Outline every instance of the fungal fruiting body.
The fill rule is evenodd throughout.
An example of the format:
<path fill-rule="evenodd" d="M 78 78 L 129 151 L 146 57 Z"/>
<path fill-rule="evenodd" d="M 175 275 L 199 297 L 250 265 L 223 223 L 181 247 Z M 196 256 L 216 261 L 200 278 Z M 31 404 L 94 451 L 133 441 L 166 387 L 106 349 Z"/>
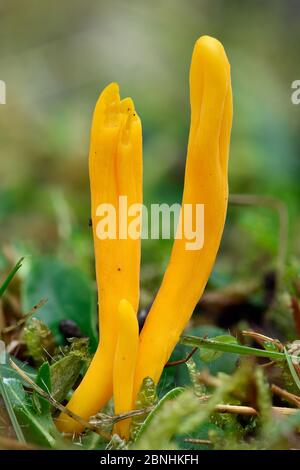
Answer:
<path fill-rule="evenodd" d="M 139 301 L 140 237 L 127 236 L 120 236 L 120 226 L 116 227 L 115 237 L 103 239 L 98 231 L 99 207 L 107 203 L 116 208 L 116 219 L 119 225 L 123 215 L 119 197 L 127 195 L 127 207 L 142 203 L 142 138 L 141 123 L 129 98 L 120 101 L 118 86 L 113 83 L 104 90 L 96 105 L 92 125 L 89 161 L 92 219 L 99 305 L 100 343 L 91 363 L 81 383 L 74 393 L 68 405 L 69 410 L 87 420 L 101 409 L 113 394 L 116 414 L 130 411 L 134 406 L 138 392 L 145 378 L 151 378 L 155 383 L 159 381 L 162 371 L 204 290 L 217 254 L 225 222 L 228 198 L 228 162 L 232 117 L 232 95 L 229 63 L 222 44 L 214 38 L 203 36 L 195 43 L 190 70 L 190 91 L 191 119 L 181 212 L 185 220 L 185 207 L 191 208 L 190 217 L 194 220 L 198 205 L 204 205 L 204 245 L 190 250 L 190 240 L 184 231 L 174 242 L 169 262 L 160 288 L 148 315 L 139 340 L 136 315 Z M 81 432 L 83 426 L 62 413 L 58 421 L 58 426 L 63 432 Z M 122 438 L 129 439 L 130 419 L 117 422 L 114 429 Z"/>
<path fill-rule="evenodd" d="M 133 409 L 133 389 L 135 370 L 138 350 L 139 332 L 139 328 L 136 313 L 131 305 L 126 299 L 122 299 L 119 305 L 119 318 L 118 331 L 119 331 L 114 362 L 113 375 L 113 386 L 114 406 L 115 414 L 127 413 Z M 122 439 L 129 439 L 130 423 L 130 419 L 128 418 L 116 423 L 114 430 Z"/>
<path fill-rule="evenodd" d="M 204 246 L 198 250 L 188 250 L 185 237 L 175 239 L 170 259 L 160 288 L 148 315 L 141 333 L 135 379 L 134 399 L 137 394 L 144 378 L 149 376 L 157 383 L 166 364 L 204 289 L 212 269 L 219 246 L 225 221 L 228 197 L 228 187 L 227 172 L 232 116 L 232 95 L 229 63 L 222 44 L 214 38 L 203 36 L 196 43 L 193 52 L 190 73 L 190 89 L 191 119 L 182 204 L 182 212 L 186 204 L 192 204 L 194 212 L 197 203 L 204 204 Z"/>
<path fill-rule="evenodd" d="M 113 395 L 113 368 L 118 335 L 119 313 L 119 302 L 126 297 L 136 315 L 139 301 L 140 253 L 140 237 L 133 238 L 127 237 L 121 239 L 118 222 L 127 215 L 121 213 L 123 209 L 119 204 L 120 196 L 127 196 L 128 205 L 142 204 L 142 134 L 141 123 L 130 97 L 120 101 L 118 85 L 112 82 L 102 93 L 96 105 L 93 118 L 90 143 L 89 164 L 91 199 L 91 214 L 94 242 L 96 275 L 98 290 L 100 343 L 86 373 L 67 406 L 69 410 L 87 420 L 101 409 Z M 103 237 L 99 230 L 99 217 L 106 204 L 116 209 L 116 224 L 115 237 Z M 61 414 L 57 421 L 58 428 L 65 433 L 82 432 L 82 426 L 67 415 Z"/>

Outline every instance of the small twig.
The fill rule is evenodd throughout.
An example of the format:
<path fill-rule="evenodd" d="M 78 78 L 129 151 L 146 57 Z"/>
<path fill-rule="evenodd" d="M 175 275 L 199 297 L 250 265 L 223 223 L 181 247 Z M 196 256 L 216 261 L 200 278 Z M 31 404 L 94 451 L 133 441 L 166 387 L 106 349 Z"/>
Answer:
<path fill-rule="evenodd" d="M 113 422 L 115 423 L 123 420 L 129 418 L 146 414 L 150 413 L 155 407 L 156 406 L 149 406 L 149 407 L 142 409 L 133 410 L 129 412 L 123 413 L 116 415 L 113 416 Z"/>
<path fill-rule="evenodd" d="M 263 364 L 258 364 L 258 367 L 262 369 L 266 369 L 275 365 L 276 365 L 276 362 L 275 361 L 271 361 Z"/>
<path fill-rule="evenodd" d="M 266 342 L 270 343 L 277 347 L 280 351 L 284 351 L 284 347 L 278 339 L 271 338 L 262 334 L 252 331 L 242 331 L 242 335 L 248 337 L 250 337 L 257 341 L 257 343 L 263 347 Z"/>
<path fill-rule="evenodd" d="M 138 416 L 150 413 L 154 408 L 154 406 L 149 406 L 149 407 L 142 409 L 133 410 L 128 412 L 121 413 L 117 415 L 108 415 L 103 413 L 99 413 L 96 415 L 90 418 L 89 423 L 95 426 L 104 425 L 102 424 L 108 425 L 112 425 L 120 421 L 137 416 Z"/>
<path fill-rule="evenodd" d="M 12 367 L 31 387 L 40 395 L 44 398 L 53 406 L 62 412 L 81 424 L 85 428 L 87 428 L 98 434 L 105 439 L 109 441 L 112 438 L 109 434 L 94 426 L 77 415 L 62 405 L 54 399 L 51 395 L 46 392 L 33 381 L 23 370 L 18 367 L 16 363 L 10 359 L 9 362 Z"/>
<path fill-rule="evenodd" d="M 213 444 L 210 440 L 194 438 L 186 438 L 185 437 L 184 442 L 199 445 L 213 445 Z"/>
<path fill-rule="evenodd" d="M 300 397 L 287 391 L 288 390 L 283 389 L 278 386 L 274 384 L 272 384 L 271 387 L 271 391 L 275 394 L 279 396 L 290 403 L 300 408 Z"/>
<path fill-rule="evenodd" d="M 231 405 L 227 404 L 218 404 L 220 405 L 216 405 L 215 410 L 216 412 L 223 413 L 235 414 L 246 415 L 250 415 L 250 416 L 259 414 L 255 408 L 248 406 Z"/>
<path fill-rule="evenodd" d="M 297 413 L 299 413 L 299 410 L 296 408 L 280 407 L 274 406 L 271 408 L 272 412 L 284 415 L 291 415 Z"/>
<path fill-rule="evenodd" d="M 194 354 L 198 349 L 198 347 L 194 347 L 190 353 L 184 358 L 180 360 L 169 362 L 166 363 L 164 367 L 170 367 L 175 366 L 186 363 Z"/>
<path fill-rule="evenodd" d="M 222 413 L 238 414 L 245 415 L 257 415 L 259 414 L 257 410 L 255 408 L 247 406 L 230 405 L 226 404 L 220 404 L 215 407 L 215 411 Z M 281 407 L 274 407 L 274 406 L 271 408 L 273 412 L 285 415 L 290 415 L 298 412 L 298 409 L 293 408 Z"/>
<path fill-rule="evenodd" d="M 24 324 L 25 324 L 28 319 L 34 315 L 36 311 L 46 304 L 47 300 L 48 299 L 41 299 L 37 304 L 33 306 L 31 310 L 27 313 L 20 319 L 14 324 L 4 328 L 0 331 L 0 335 L 9 333 L 20 327 Z"/>

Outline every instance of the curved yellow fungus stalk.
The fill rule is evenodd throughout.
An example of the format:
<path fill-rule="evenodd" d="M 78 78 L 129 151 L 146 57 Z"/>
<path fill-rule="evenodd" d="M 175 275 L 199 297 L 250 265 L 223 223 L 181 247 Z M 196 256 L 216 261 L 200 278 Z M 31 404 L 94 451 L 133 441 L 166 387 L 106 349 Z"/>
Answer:
<path fill-rule="evenodd" d="M 191 121 L 182 205 L 192 204 L 194 217 L 197 203 L 204 204 L 204 225 L 205 237 L 202 249 L 188 250 L 187 245 L 190 241 L 185 238 L 175 239 L 169 263 L 160 288 L 147 318 L 141 334 L 135 380 L 134 398 L 135 398 L 145 376 L 149 376 L 157 383 L 164 367 L 192 313 L 204 289 L 213 266 L 220 242 L 226 215 L 228 196 L 227 170 L 232 116 L 232 98 L 230 74 L 230 67 L 222 44 L 214 38 L 203 36 L 196 42 L 193 53 L 190 74 Z"/>
<path fill-rule="evenodd" d="M 118 325 L 119 331 L 115 356 L 113 374 L 113 389 L 115 414 L 120 414 L 132 410 L 133 406 L 132 400 L 133 392 L 133 384 L 138 350 L 139 330 L 136 314 L 132 306 L 127 300 L 123 299 L 119 305 L 119 321 Z M 114 432 L 118 434 L 124 439 L 129 440 L 130 418 L 117 422 L 114 428 Z"/>
<path fill-rule="evenodd" d="M 100 343 L 91 363 L 81 383 L 74 393 L 67 407 L 72 411 L 86 420 L 100 410 L 112 396 L 113 384 L 113 366 L 118 330 L 118 306 L 121 299 L 127 298 L 136 313 L 139 301 L 140 252 L 140 235 L 133 239 L 126 237 L 126 207 L 119 203 L 119 196 L 127 196 L 128 206 L 134 203 L 142 204 L 142 136 L 141 123 L 130 97 L 120 101 L 118 85 L 112 82 L 102 93 L 95 107 L 92 125 L 89 159 L 89 166 L 91 197 L 91 214 L 93 230 L 97 285 L 98 286 Z M 82 431 L 82 425 L 62 413 L 56 423 L 61 431 L 70 433 Z M 114 231 L 111 219 L 102 204 L 110 204 L 116 211 L 116 226 Z M 109 232 L 110 238 L 103 239 L 103 231 Z"/>

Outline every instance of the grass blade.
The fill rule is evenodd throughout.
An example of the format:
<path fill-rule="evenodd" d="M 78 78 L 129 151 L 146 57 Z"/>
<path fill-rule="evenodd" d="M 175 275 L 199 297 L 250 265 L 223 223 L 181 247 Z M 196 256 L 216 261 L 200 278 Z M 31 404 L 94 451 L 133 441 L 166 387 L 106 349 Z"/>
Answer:
<path fill-rule="evenodd" d="M 212 338 L 210 339 L 193 336 L 182 336 L 180 340 L 181 344 L 188 346 L 195 347 L 211 349 L 218 351 L 236 354 L 241 355 L 249 355 L 261 357 L 265 357 L 274 360 L 287 360 L 286 356 L 283 352 L 265 350 L 242 345 L 235 343 L 226 343 L 215 340 Z M 293 360 L 294 356 L 288 356 Z"/>
<path fill-rule="evenodd" d="M 7 277 L 4 281 L 0 287 L 0 297 L 2 297 L 8 286 L 17 272 L 20 268 L 24 259 L 24 257 L 22 257 L 16 264 L 12 270 L 10 272 Z"/>

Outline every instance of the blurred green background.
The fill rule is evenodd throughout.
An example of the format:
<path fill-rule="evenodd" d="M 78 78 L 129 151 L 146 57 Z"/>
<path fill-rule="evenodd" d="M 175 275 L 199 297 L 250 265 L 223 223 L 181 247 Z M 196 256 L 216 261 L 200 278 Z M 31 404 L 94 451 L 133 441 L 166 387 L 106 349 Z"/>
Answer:
<path fill-rule="evenodd" d="M 246 193 L 273 196 L 283 201 L 288 210 L 290 222 L 288 244 L 290 256 L 299 256 L 300 140 L 300 106 L 291 104 L 291 82 L 299 78 L 300 3 L 295 0 L 241 2 L 237 0 L 163 0 L 157 1 L 43 0 L 7 0 L 0 3 L 0 78 L 7 84 L 7 104 L 0 106 L 0 245 L 2 252 L 2 266 L 6 266 L 7 258 L 22 255 L 32 257 L 50 253 L 78 267 L 93 279 L 93 253 L 91 233 L 88 223 L 90 207 L 87 160 L 91 117 L 94 105 L 101 90 L 111 81 L 118 81 L 122 96 L 132 95 L 143 123 L 144 149 L 144 198 L 146 202 L 180 202 L 189 123 L 188 74 L 191 55 L 195 39 L 204 34 L 215 36 L 223 43 L 231 64 L 234 98 L 234 120 L 230 160 L 230 193 Z M 241 279 L 254 277 L 275 264 L 278 240 L 278 222 L 275 214 L 267 208 L 231 206 L 229 210 L 225 232 L 215 271 L 220 278 Z M 143 285 L 156 286 L 168 258 L 170 243 L 166 241 L 143 241 Z M 151 288 L 149 293 L 144 292 L 144 304 L 151 300 Z"/>

